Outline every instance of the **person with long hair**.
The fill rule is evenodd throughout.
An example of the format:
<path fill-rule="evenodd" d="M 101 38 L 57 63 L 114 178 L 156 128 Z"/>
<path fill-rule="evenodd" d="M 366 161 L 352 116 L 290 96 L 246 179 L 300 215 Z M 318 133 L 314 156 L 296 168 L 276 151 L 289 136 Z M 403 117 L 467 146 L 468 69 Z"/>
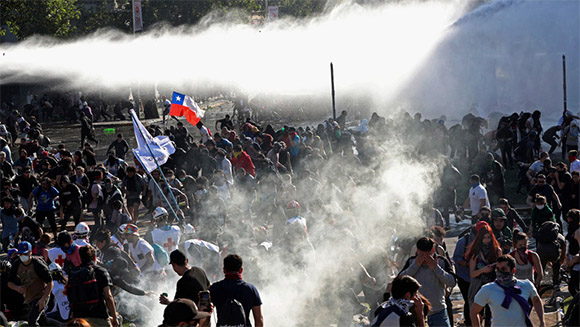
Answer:
<path fill-rule="evenodd" d="M 480 222 L 476 224 L 476 236 L 469 248 L 465 257 L 469 262 L 470 275 L 471 279 L 468 293 L 468 297 L 470 306 L 473 304 L 474 298 L 477 293 L 482 286 L 495 280 L 495 263 L 498 257 L 502 255 L 502 251 L 499 243 L 495 237 L 491 228 L 486 222 Z M 486 325 L 489 325 L 491 316 L 490 310 L 486 309 L 484 314 L 486 321 Z"/>
<path fill-rule="evenodd" d="M 543 271 L 539 255 L 535 252 L 528 249 L 528 236 L 524 233 L 516 229 L 513 236 L 513 246 L 515 250 L 509 254 L 514 257 L 516 265 L 515 277 L 522 280 L 526 279 L 533 283 L 539 289 L 540 284 L 543 277 Z M 534 277 L 534 272 L 536 273 Z"/>

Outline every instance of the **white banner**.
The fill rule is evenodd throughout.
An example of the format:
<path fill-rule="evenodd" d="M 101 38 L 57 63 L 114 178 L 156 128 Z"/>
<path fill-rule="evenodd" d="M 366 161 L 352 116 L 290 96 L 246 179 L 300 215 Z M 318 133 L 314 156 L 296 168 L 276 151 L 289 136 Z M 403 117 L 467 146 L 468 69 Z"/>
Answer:
<path fill-rule="evenodd" d="M 270 21 L 274 21 L 278 19 L 279 7 L 277 6 L 268 6 L 268 20 Z"/>
<path fill-rule="evenodd" d="M 142 13 L 141 0 L 133 0 L 133 26 L 134 32 L 140 31 L 144 30 L 143 29 Z"/>

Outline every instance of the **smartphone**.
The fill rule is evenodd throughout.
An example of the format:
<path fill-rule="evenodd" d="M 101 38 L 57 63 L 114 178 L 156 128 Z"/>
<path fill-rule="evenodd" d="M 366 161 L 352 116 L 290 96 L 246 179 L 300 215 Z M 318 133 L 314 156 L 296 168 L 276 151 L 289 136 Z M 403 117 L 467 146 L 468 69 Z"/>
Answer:
<path fill-rule="evenodd" d="M 200 310 L 202 311 L 209 312 L 211 308 L 211 303 L 210 292 L 208 291 L 200 291 L 198 294 L 199 298 L 199 302 Z"/>

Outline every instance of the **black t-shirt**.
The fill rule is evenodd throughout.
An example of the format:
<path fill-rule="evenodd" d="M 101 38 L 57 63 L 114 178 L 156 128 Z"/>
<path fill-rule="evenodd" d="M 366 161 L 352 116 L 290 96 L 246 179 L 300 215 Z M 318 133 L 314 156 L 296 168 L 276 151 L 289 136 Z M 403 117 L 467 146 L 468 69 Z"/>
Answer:
<path fill-rule="evenodd" d="M 223 130 L 223 127 L 226 127 L 231 130 L 234 128 L 233 123 L 231 120 L 226 120 L 225 118 L 220 120 L 219 120 L 215 123 L 218 124 L 219 124 L 220 132 L 222 128 Z"/>
<path fill-rule="evenodd" d="M 95 277 L 97 281 L 98 293 L 99 301 L 95 306 L 85 307 L 77 308 L 77 311 L 73 312 L 73 316 L 80 318 L 102 318 L 107 319 L 109 316 L 104 298 L 103 293 L 104 288 L 108 286 L 110 287 L 113 285 L 111 279 L 107 270 L 97 265 L 92 265 L 95 272 Z"/>
<path fill-rule="evenodd" d="M 250 312 L 253 307 L 263 305 L 258 291 L 255 286 L 240 279 L 225 279 L 211 285 L 209 289 L 212 301 L 217 309 L 217 325 L 220 326 L 220 307 L 222 307 L 228 299 L 236 299 L 243 305 L 246 318 L 246 326 L 251 326 L 250 319 Z"/>
<path fill-rule="evenodd" d="M 544 196 L 545 196 L 548 203 L 552 203 L 553 195 L 555 193 L 553 188 L 552 186 L 547 184 L 541 185 L 536 184 L 536 185 L 532 187 L 528 194 L 529 195 L 534 199 L 535 199 L 537 193 L 538 194 Z M 534 201 L 536 200 L 531 200 Z"/>
<path fill-rule="evenodd" d="M 21 237 L 21 241 L 27 241 L 33 244 L 40 239 L 40 233 L 38 229 L 42 227 L 34 220 L 30 216 L 25 216 L 22 221 L 19 222 L 19 232 Z"/>
<path fill-rule="evenodd" d="M 201 268 L 193 267 L 184 274 L 177 283 L 175 299 L 181 298 L 185 298 L 190 299 L 195 303 L 199 303 L 199 298 L 198 293 L 201 291 L 207 290 L 210 284 L 205 272 Z"/>
<path fill-rule="evenodd" d="M 18 186 L 20 190 L 21 194 L 24 198 L 28 198 L 28 197 L 34 188 L 39 185 L 38 180 L 33 176 L 28 177 L 30 178 L 23 178 L 25 177 L 21 175 L 16 177 L 14 181 Z"/>

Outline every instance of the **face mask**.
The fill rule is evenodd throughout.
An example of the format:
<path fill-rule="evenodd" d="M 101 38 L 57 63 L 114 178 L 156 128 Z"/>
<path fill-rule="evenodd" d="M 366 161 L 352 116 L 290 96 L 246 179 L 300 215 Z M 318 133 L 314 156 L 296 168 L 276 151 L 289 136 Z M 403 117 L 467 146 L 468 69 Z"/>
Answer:
<path fill-rule="evenodd" d="M 572 162 L 576 160 L 576 157 L 574 156 L 568 156 L 569 162 Z"/>
<path fill-rule="evenodd" d="M 26 262 L 30 261 L 31 257 L 30 256 L 26 256 L 22 255 L 24 256 L 20 256 L 20 260 L 24 263 L 28 263 Z"/>
<path fill-rule="evenodd" d="M 479 183 L 472 183 L 471 186 L 473 188 L 477 187 L 478 185 L 479 187 Z"/>
<path fill-rule="evenodd" d="M 510 287 L 511 286 L 515 285 L 516 280 L 514 278 L 513 272 L 509 271 L 511 272 L 496 271 L 496 280 L 502 285 Z"/>
<path fill-rule="evenodd" d="M 522 254 L 525 254 L 526 250 L 527 252 L 527 247 L 520 247 L 522 248 L 519 248 L 516 250 Z"/>
<path fill-rule="evenodd" d="M 178 179 L 181 181 L 182 183 L 185 179 L 185 177 L 182 177 Z"/>
<path fill-rule="evenodd" d="M 69 255 L 71 255 L 74 251 L 74 246 L 73 245 L 66 247 L 62 246 L 61 249 L 64 252 Z"/>
<path fill-rule="evenodd" d="M 536 205 L 536 207 L 538 210 L 542 210 L 545 206 L 546 205 Z"/>

